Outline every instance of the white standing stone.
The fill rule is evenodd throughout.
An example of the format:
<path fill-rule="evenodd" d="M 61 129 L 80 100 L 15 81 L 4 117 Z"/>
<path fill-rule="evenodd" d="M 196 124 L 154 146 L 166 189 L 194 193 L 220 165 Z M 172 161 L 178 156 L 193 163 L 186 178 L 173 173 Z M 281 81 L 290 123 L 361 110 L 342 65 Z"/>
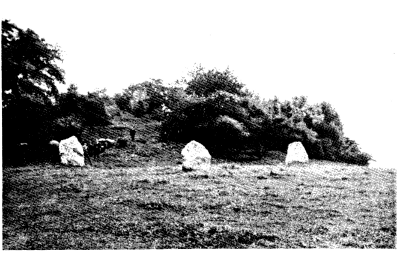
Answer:
<path fill-rule="evenodd" d="M 307 163 L 309 160 L 308 155 L 304 147 L 301 142 L 294 142 L 290 144 L 289 144 L 287 153 L 285 161 L 286 166 L 287 165 L 291 163 L 296 162 Z"/>
<path fill-rule="evenodd" d="M 70 138 L 60 141 L 59 146 L 59 151 L 61 159 L 61 163 L 66 165 L 79 166 L 84 166 L 84 152 L 83 147 L 75 136 L 70 137 Z"/>
<path fill-rule="evenodd" d="M 197 170 L 204 171 L 209 171 L 211 166 L 211 156 L 207 149 L 201 144 L 195 141 L 192 141 L 186 145 L 183 149 L 181 153 L 183 157 L 183 162 L 182 167 L 183 171 L 193 171 Z"/>

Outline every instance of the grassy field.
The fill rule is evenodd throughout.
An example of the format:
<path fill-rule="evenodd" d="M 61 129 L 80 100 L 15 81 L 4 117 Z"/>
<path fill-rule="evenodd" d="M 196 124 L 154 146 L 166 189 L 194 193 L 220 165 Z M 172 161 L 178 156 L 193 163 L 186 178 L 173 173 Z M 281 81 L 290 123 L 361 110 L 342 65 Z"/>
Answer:
<path fill-rule="evenodd" d="M 287 167 L 280 164 L 246 164 L 214 163 L 210 173 L 182 172 L 180 166 L 174 163 L 152 163 L 149 159 L 145 165 L 138 167 L 119 167 L 114 164 L 106 165 L 99 163 L 92 167 L 72 168 L 50 164 L 3 169 L 3 249 L 120 249 L 213 248 L 396 248 L 396 171 L 392 169 L 373 169 L 343 164 L 337 164 L 321 161 L 312 161 L 306 165 L 295 165 Z"/>

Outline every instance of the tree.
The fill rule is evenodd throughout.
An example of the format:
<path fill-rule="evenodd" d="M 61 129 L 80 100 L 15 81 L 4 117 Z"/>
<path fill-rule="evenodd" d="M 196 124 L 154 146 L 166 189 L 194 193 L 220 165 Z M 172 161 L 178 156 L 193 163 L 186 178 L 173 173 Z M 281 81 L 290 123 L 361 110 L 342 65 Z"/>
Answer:
<path fill-rule="evenodd" d="M 23 30 L 6 20 L 2 22 L 2 76 L 3 82 L 2 86 L 3 104 L 3 108 L 16 103 L 23 97 L 28 97 L 32 100 L 38 101 L 44 103 L 49 103 L 49 98 L 58 98 L 58 91 L 56 86 L 56 82 L 64 83 L 64 71 L 56 65 L 55 61 L 58 60 L 62 61 L 60 49 L 47 43 L 34 32 L 31 29 Z"/>
<path fill-rule="evenodd" d="M 19 155 L 12 149 L 15 144 L 25 142 L 38 144 L 48 142 L 49 135 L 48 128 L 55 116 L 56 112 L 53 103 L 58 100 L 59 95 L 56 83 L 64 83 L 64 72 L 56 63 L 57 60 L 62 61 L 61 54 L 59 49 L 49 44 L 30 29 L 23 30 L 6 20 L 2 21 L 2 104 L 3 110 L 2 114 L 3 120 L 3 158 L 6 160 L 14 155 Z M 35 152 L 41 151 L 37 146 Z"/>
<path fill-rule="evenodd" d="M 67 94 L 77 96 L 78 94 L 78 87 L 74 84 L 70 84 L 70 85 L 67 90 Z"/>
<path fill-rule="evenodd" d="M 123 93 L 124 94 L 118 93 L 116 94 L 115 94 L 113 98 L 116 104 L 121 111 L 131 112 L 130 102 L 130 98 L 127 94 Z"/>
<path fill-rule="evenodd" d="M 189 94 L 194 94 L 198 96 L 206 97 L 218 91 L 223 91 L 234 94 L 242 96 L 245 94 L 242 90 L 244 88 L 244 84 L 238 82 L 237 78 L 233 76 L 232 72 L 228 68 L 222 72 L 214 69 L 206 72 L 203 67 L 199 66 L 193 71 L 189 73 L 192 79 L 187 82 L 187 86 L 186 91 Z"/>
<path fill-rule="evenodd" d="M 91 99 L 91 98 L 100 99 L 106 106 L 113 105 L 114 103 L 112 99 L 108 94 L 107 96 L 107 89 L 105 88 L 101 89 L 96 89 L 96 90 L 92 92 L 88 92 L 88 98 Z"/>
<path fill-rule="evenodd" d="M 68 89 L 66 93 L 62 93 L 58 102 L 59 113 L 59 117 L 70 119 L 72 118 L 71 116 L 83 125 L 89 126 L 96 125 L 109 125 L 109 117 L 106 111 L 104 99 L 98 91 L 92 92 L 88 92 L 87 96 L 79 94 L 77 91 L 77 87 L 75 84 L 71 84 Z"/>
<path fill-rule="evenodd" d="M 322 114 L 324 115 L 324 122 L 330 125 L 334 125 L 339 128 L 340 131 L 344 130 L 343 129 L 342 122 L 341 124 L 340 118 L 337 112 L 336 111 L 330 104 L 326 102 L 322 102 L 321 105 Z"/>
<path fill-rule="evenodd" d="M 150 81 L 146 81 L 138 84 L 131 84 L 128 88 L 124 89 L 122 94 L 116 94 L 114 97 L 115 102 L 120 109 L 131 113 L 139 117 L 146 113 L 149 114 L 159 112 L 162 110 L 163 105 L 167 104 L 169 88 L 162 85 L 162 79 L 151 79 Z"/>
<path fill-rule="evenodd" d="M 47 43 L 33 31 L 29 29 L 23 30 L 6 20 L 2 24 L 2 84 L 3 122 L 4 134 L 9 131 L 23 133 L 28 137 L 38 137 L 32 134 L 33 130 L 38 131 L 42 127 L 51 119 L 54 112 L 52 100 L 57 100 L 59 96 L 58 90 L 56 86 L 56 82 L 64 83 L 64 71 L 57 66 L 55 60 L 61 60 L 61 54 L 59 49 Z"/>

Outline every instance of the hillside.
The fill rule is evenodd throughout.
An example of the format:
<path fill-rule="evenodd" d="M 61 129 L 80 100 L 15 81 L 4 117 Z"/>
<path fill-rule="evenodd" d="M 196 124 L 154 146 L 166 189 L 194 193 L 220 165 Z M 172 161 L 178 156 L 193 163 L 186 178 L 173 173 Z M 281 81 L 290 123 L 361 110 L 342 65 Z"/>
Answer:
<path fill-rule="evenodd" d="M 102 127 L 92 127 L 84 132 L 84 139 L 106 138 L 115 139 L 119 137 L 125 137 L 130 139 L 129 128 L 136 130 L 135 142 L 130 142 L 127 148 L 112 148 L 101 154 L 100 158 L 93 163 L 93 166 L 98 166 L 111 168 L 116 167 L 132 167 L 155 166 L 173 166 L 180 163 L 182 158 L 180 153 L 186 143 L 162 142 L 160 138 L 161 122 L 144 118 L 137 118 L 125 112 L 121 117 L 114 118 L 112 126 Z M 250 164 L 265 164 L 272 165 L 284 162 L 285 158 L 285 154 L 277 151 L 267 151 L 262 159 L 258 159 L 244 156 L 237 159 L 238 161 Z M 226 160 L 213 158 L 212 163 L 230 163 Z"/>
<path fill-rule="evenodd" d="M 179 166 L 154 166 L 127 168 L 123 167 L 106 168 L 100 167 L 91 168 L 45 167 L 44 166 L 3 169 L 3 249 L 113 249 L 184 248 L 395 248 L 396 230 L 396 172 L 392 169 L 371 169 L 347 165 L 312 161 L 309 165 L 292 167 L 237 164 L 213 164 L 213 174 L 183 173 Z"/>
<path fill-rule="evenodd" d="M 179 152 L 185 144 L 167 144 L 158 141 L 159 122 L 147 121 L 126 115 L 115 122 L 113 126 L 129 126 L 137 130 L 137 140 L 124 149 L 109 149 L 91 166 L 78 168 L 47 164 L 3 169 L 3 249 L 114 249 L 219 248 L 396 248 L 396 171 L 392 169 L 374 169 L 345 164 L 311 160 L 309 164 L 286 167 L 282 163 L 285 154 L 270 151 L 261 161 L 234 163 L 214 159 L 211 173 L 181 172 Z M 95 128 L 89 132 L 91 137 L 102 137 L 115 138 L 125 134 L 123 129 Z"/>

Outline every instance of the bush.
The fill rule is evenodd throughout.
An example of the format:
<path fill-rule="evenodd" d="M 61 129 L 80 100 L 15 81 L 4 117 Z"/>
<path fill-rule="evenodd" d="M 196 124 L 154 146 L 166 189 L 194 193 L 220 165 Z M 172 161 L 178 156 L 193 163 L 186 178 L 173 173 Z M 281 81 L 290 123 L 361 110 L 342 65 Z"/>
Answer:
<path fill-rule="evenodd" d="M 168 118 L 163 122 L 161 135 L 162 139 L 178 142 L 187 142 L 195 140 L 203 144 L 210 152 L 215 157 L 224 157 L 222 158 L 233 157 L 245 153 L 245 150 L 260 149 L 260 144 L 253 133 L 257 129 L 258 119 L 251 118 L 248 110 L 249 106 L 244 98 L 238 96 L 224 91 L 219 91 L 206 98 L 194 96 L 186 101 L 186 106 L 176 111 L 171 112 Z"/>
<path fill-rule="evenodd" d="M 217 118 L 208 127 L 210 136 L 208 140 L 208 147 L 210 151 L 213 155 L 218 157 L 225 158 L 233 157 L 239 154 L 243 148 L 250 136 L 250 134 L 247 129 L 243 124 L 236 120 L 228 116 L 224 115 Z"/>
<path fill-rule="evenodd" d="M 142 117 L 147 113 L 149 108 L 149 104 L 146 102 L 142 100 L 140 101 L 139 101 L 132 106 L 130 112 L 136 117 Z"/>
<path fill-rule="evenodd" d="M 129 139 L 125 137 L 119 137 L 118 139 L 117 137 L 116 146 L 118 148 L 125 148 L 127 147 L 129 143 Z"/>
<path fill-rule="evenodd" d="M 244 95 L 243 91 L 241 91 L 245 84 L 240 83 L 228 68 L 222 72 L 214 69 L 206 72 L 200 65 L 192 72 L 190 72 L 191 80 L 187 82 L 187 86 L 186 91 L 189 94 L 194 94 L 203 97 L 207 97 L 213 94 L 218 91 L 224 91 L 233 94 L 240 95 Z"/>
<path fill-rule="evenodd" d="M 72 83 L 67 93 L 61 94 L 58 104 L 58 117 L 64 117 L 73 116 L 78 119 L 85 125 L 90 126 L 99 125 L 103 125 L 103 126 L 111 124 L 110 117 L 107 113 L 105 106 L 105 104 L 101 98 L 95 94 L 88 93 L 88 96 L 81 95 L 77 93 L 75 84 L 74 86 Z"/>
<path fill-rule="evenodd" d="M 323 159 L 327 158 L 325 156 L 324 149 L 322 143 L 322 141 L 318 139 L 317 139 L 313 141 L 312 140 L 308 140 L 304 141 L 304 144 L 303 144 L 308 154 L 309 158 L 316 159 Z"/>
<path fill-rule="evenodd" d="M 162 124 L 162 139 L 167 140 L 182 142 L 188 142 L 191 140 L 198 140 L 199 142 L 204 141 L 205 136 L 204 132 L 208 122 L 212 121 L 216 117 L 212 107 L 203 101 L 199 101 L 188 105 L 188 106 L 172 113 Z"/>
<path fill-rule="evenodd" d="M 2 117 L 3 127 L 2 125 L 3 138 L 3 142 L 2 146 L 3 150 L 3 159 L 5 164 L 11 164 L 18 161 L 18 150 L 21 149 L 18 145 L 21 143 L 27 143 L 30 148 L 37 148 L 34 150 L 29 151 L 29 159 L 38 159 L 43 157 L 44 145 L 49 141 L 49 126 L 56 113 L 56 109 L 50 104 L 45 105 L 40 102 L 26 98 L 22 98 L 18 104 L 10 105 L 5 109 L 3 109 Z"/>
<path fill-rule="evenodd" d="M 167 100 L 167 92 L 168 88 L 162 85 L 162 80 L 158 79 L 151 79 L 151 81 L 147 81 L 137 84 L 133 84 L 124 90 L 122 94 L 117 94 L 114 96 L 114 100 L 119 108 L 124 111 L 128 112 L 138 117 L 142 117 L 147 114 L 160 118 L 159 113 L 160 115 L 163 106 Z"/>
<path fill-rule="evenodd" d="M 353 164 L 365 164 L 371 159 L 370 155 L 361 152 L 354 141 L 348 139 L 343 136 L 342 125 L 338 114 L 331 105 L 325 102 L 311 106 L 307 105 L 305 97 L 294 98 L 292 102 L 286 101 L 282 103 L 276 98 L 266 103 L 254 96 L 250 97 L 250 104 L 262 106 L 265 115 L 261 124 L 261 136 L 265 142 L 264 146 L 270 150 L 278 150 L 286 153 L 288 144 L 295 141 L 302 142 L 308 153 L 310 158 L 347 162 Z"/>
<path fill-rule="evenodd" d="M 370 154 L 359 152 L 361 153 L 351 153 L 343 154 L 341 158 L 339 158 L 340 161 L 351 164 L 355 164 L 363 166 L 367 166 L 369 162 L 372 158 Z"/>
<path fill-rule="evenodd" d="M 104 102 L 102 102 L 100 98 L 91 97 L 87 98 L 84 97 L 84 102 L 83 109 L 85 110 L 83 116 L 82 116 L 84 120 L 86 126 L 94 126 L 98 125 L 102 126 L 111 125 L 110 116 L 107 114 Z"/>
<path fill-rule="evenodd" d="M 48 131 L 49 131 L 50 138 L 46 140 L 48 141 L 53 140 L 60 141 L 68 138 L 72 136 L 76 136 L 81 143 L 83 143 L 83 124 L 82 119 L 81 119 L 74 115 L 68 115 L 70 116 L 61 117 L 56 119 L 50 126 Z"/>
<path fill-rule="evenodd" d="M 131 110 L 130 101 L 130 97 L 128 95 L 124 94 L 115 94 L 114 96 L 114 100 L 119 109 L 122 111 L 130 112 Z"/>
<path fill-rule="evenodd" d="M 115 105 L 109 105 L 107 106 L 106 107 L 106 111 L 107 115 L 111 118 L 117 117 L 121 117 L 121 110 Z"/>

